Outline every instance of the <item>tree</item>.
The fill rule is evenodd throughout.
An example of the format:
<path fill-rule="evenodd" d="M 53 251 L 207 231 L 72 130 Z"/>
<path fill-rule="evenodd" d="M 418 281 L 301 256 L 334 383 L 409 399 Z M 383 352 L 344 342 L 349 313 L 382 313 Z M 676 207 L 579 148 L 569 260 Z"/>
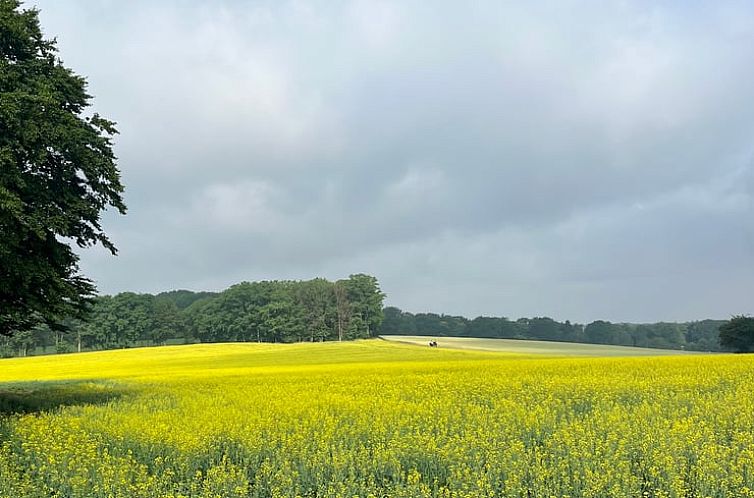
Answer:
<path fill-rule="evenodd" d="M 333 331 L 333 324 L 336 320 L 337 314 L 334 284 L 322 278 L 317 278 L 312 280 L 298 283 L 296 290 L 296 296 L 305 316 L 306 328 L 309 333 L 309 339 L 312 343 L 316 340 L 325 341 Z"/>
<path fill-rule="evenodd" d="M 170 291 L 162 292 L 156 295 L 157 298 L 161 300 L 165 300 L 173 302 L 179 310 L 183 310 L 187 308 L 195 302 L 210 297 L 217 295 L 217 293 L 204 291 L 200 292 L 196 292 L 188 290 L 174 290 Z"/>
<path fill-rule="evenodd" d="M 376 336 L 384 317 L 383 310 L 383 302 L 385 295 L 380 289 L 378 281 L 375 277 L 364 274 L 352 274 L 348 279 L 337 282 L 342 284 L 346 291 L 347 299 L 350 304 L 352 317 L 359 316 L 360 320 L 350 320 L 349 335 L 355 335 L 366 337 Z M 359 330 L 359 326 L 363 329 L 363 333 Z"/>
<path fill-rule="evenodd" d="M 334 293 L 336 304 L 336 323 L 337 337 L 339 341 L 342 341 L 346 333 L 349 329 L 349 324 L 352 312 L 348 297 L 347 289 L 344 280 L 340 280 L 334 283 Z"/>
<path fill-rule="evenodd" d="M 725 349 L 740 353 L 754 352 L 754 318 L 742 315 L 738 315 L 733 317 L 719 327 L 719 341 L 721 346 Z"/>
<path fill-rule="evenodd" d="M 465 335 L 472 337 L 489 338 L 497 338 L 501 337 L 501 326 L 503 319 L 499 318 L 479 316 L 475 318 L 468 323 Z"/>
<path fill-rule="evenodd" d="M 599 344 L 613 344 L 616 333 L 615 331 L 616 326 L 609 321 L 597 320 L 590 323 L 584 328 L 584 338 L 588 343 Z"/>
<path fill-rule="evenodd" d="M 417 335 L 428 336 L 440 336 L 447 337 L 467 335 L 468 321 L 465 317 L 444 315 L 438 315 L 434 313 L 418 313 L 413 316 L 414 327 Z"/>
<path fill-rule="evenodd" d="M 126 292 L 111 296 L 103 296 L 96 298 L 91 315 L 91 320 L 77 330 L 77 344 L 76 349 L 80 350 L 81 346 L 105 349 L 131 347 L 141 340 L 149 340 L 154 339 L 151 335 L 155 329 L 154 314 L 154 296 L 147 294 L 138 294 Z"/>
<path fill-rule="evenodd" d="M 685 335 L 686 345 L 687 349 L 703 351 L 719 351 L 720 347 L 719 342 L 719 327 L 727 322 L 719 320 L 702 320 L 687 324 Z"/>
<path fill-rule="evenodd" d="M 301 309 L 295 306 L 294 301 L 287 299 L 273 300 L 259 310 L 259 314 L 262 320 L 260 325 L 263 329 L 268 341 L 273 342 L 294 342 L 302 339 L 306 332 L 305 325 L 305 318 Z"/>
<path fill-rule="evenodd" d="M 584 337 L 584 332 L 582 324 L 572 324 L 568 319 L 563 323 L 559 324 L 560 332 L 560 340 L 568 342 L 582 342 Z"/>
<path fill-rule="evenodd" d="M 126 209 L 121 196 L 123 191 L 110 140 L 117 132 L 113 123 L 96 115 L 83 115 L 91 100 L 86 90 L 86 80 L 64 66 L 58 57 L 55 41 L 43 39 L 36 9 L 21 10 L 19 0 L 0 0 L 0 234 L 0 334 L 8 335 L 30 329 L 42 322 L 58 329 L 64 316 L 83 317 L 95 291 L 94 283 L 79 273 L 78 257 L 69 245 L 75 242 L 80 248 L 100 244 L 114 254 L 117 250 L 101 228 L 100 214 L 110 205 L 122 214 Z"/>
<path fill-rule="evenodd" d="M 538 339 L 556 341 L 561 339 L 560 332 L 560 324 L 554 320 L 548 317 L 534 317 L 529 320 L 528 333 L 530 337 Z"/>
<path fill-rule="evenodd" d="M 379 333 L 382 335 L 416 335 L 417 331 L 415 320 L 413 314 L 401 311 L 398 307 L 387 307 L 383 309 L 384 318 L 381 324 Z"/>
<path fill-rule="evenodd" d="M 179 336 L 183 337 L 183 323 L 179 308 L 174 301 L 163 298 L 155 298 L 153 305 L 153 328 L 150 335 L 153 344 L 164 344 L 168 338 Z"/>

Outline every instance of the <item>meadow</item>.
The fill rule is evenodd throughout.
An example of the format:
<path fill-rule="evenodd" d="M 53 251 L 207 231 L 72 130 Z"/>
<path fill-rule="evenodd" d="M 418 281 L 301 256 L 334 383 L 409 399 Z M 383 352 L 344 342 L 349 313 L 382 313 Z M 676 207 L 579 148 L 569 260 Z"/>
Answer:
<path fill-rule="evenodd" d="M 527 497 L 754 497 L 754 361 L 747 355 L 687 355 L 644 357 L 581 357 L 420 347 L 396 342 L 367 340 L 342 343 L 274 345 L 264 344 L 213 344 L 136 349 L 1 360 L 0 367 L 0 497 Z"/>

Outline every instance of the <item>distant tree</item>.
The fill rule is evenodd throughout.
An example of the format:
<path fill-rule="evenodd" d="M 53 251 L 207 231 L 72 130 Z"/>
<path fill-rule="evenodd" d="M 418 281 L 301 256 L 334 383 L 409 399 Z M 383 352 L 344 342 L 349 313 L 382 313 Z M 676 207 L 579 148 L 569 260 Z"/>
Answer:
<path fill-rule="evenodd" d="M 35 337 L 34 330 L 25 330 L 17 333 L 12 336 L 9 343 L 11 348 L 17 351 L 18 356 L 27 356 L 28 352 L 35 348 Z"/>
<path fill-rule="evenodd" d="M 103 349 L 116 347 L 117 342 L 112 325 L 115 320 L 115 316 L 113 312 L 113 296 L 100 296 L 95 299 L 90 316 L 88 321 L 75 329 L 75 340 L 71 337 L 66 337 L 62 334 L 57 342 L 58 346 L 64 343 L 81 345 L 92 348 Z"/>
<path fill-rule="evenodd" d="M 379 334 L 384 335 L 417 335 L 417 329 L 414 314 L 403 311 L 396 307 L 389 306 L 383 309 L 384 318 L 380 328 Z"/>
<path fill-rule="evenodd" d="M 127 292 L 116 295 L 113 299 L 114 313 L 117 318 L 115 324 L 115 336 L 119 347 L 131 347 L 138 341 L 150 340 L 152 332 L 155 328 L 154 315 L 154 296 L 147 294 L 139 294 Z"/>
<path fill-rule="evenodd" d="M 131 347 L 141 340 L 152 340 L 151 334 L 154 329 L 154 296 L 147 294 L 139 294 L 126 292 L 111 296 L 98 297 L 94 304 L 90 320 L 77 329 L 76 347 L 77 351 L 84 347 L 103 349 Z"/>
<path fill-rule="evenodd" d="M 579 324 L 572 324 L 568 319 L 563 323 L 559 324 L 560 332 L 560 340 L 568 342 L 583 342 L 584 338 L 584 330 L 583 325 Z"/>
<path fill-rule="evenodd" d="M 344 280 L 340 280 L 334 283 L 334 294 L 336 306 L 336 336 L 339 341 L 343 340 L 350 329 L 350 324 L 352 309 L 348 297 L 348 290 Z"/>
<path fill-rule="evenodd" d="M 184 315 L 186 326 L 186 341 L 189 342 L 199 341 L 204 342 L 210 342 L 214 340 L 214 328 L 215 314 L 219 308 L 218 302 L 220 298 L 214 297 L 215 298 L 204 299 L 194 302 L 185 310 Z"/>
<path fill-rule="evenodd" d="M 498 338 L 502 336 L 502 319 L 500 318 L 479 316 L 475 318 L 468 323 L 465 335 L 470 337 L 489 338 Z"/>
<path fill-rule="evenodd" d="M 597 320 L 590 323 L 584 328 L 584 338 L 587 343 L 600 344 L 613 344 L 616 334 L 616 326 L 609 321 Z"/>
<path fill-rule="evenodd" d="M 384 318 L 380 328 L 380 334 L 385 335 L 402 335 L 403 319 L 402 312 L 398 307 L 389 306 L 384 308 L 383 312 Z"/>
<path fill-rule="evenodd" d="M 720 320 L 702 320 L 700 321 L 691 322 L 686 325 L 685 335 L 686 347 L 688 349 L 702 351 L 716 351 L 720 350 L 719 337 L 719 327 L 727 322 Z"/>
<path fill-rule="evenodd" d="M 152 329 L 149 336 L 153 344 L 164 344 L 167 339 L 178 336 L 182 337 L 184 333 L 183 326 L 183 320 L 178 307 L 173 300 L 161 298 L 155 298 L 152 311 Z"/>
<path fill-rule="evenodd" d="M 639 347 L 674 349 L 680 349 L 685 346 L 685 324 L 662 322 L 656 323 L 634 325 L 624 324 L 616 325 L 617 329 L 612 344 L 616 344 L 631 345 Z M 624 342 L 625 334 L 630 334 L 631 342 Z M 621 328 L 625 331 L 621 333 Z"/>
<path fill-rule="evenodd" d="M 172 301 L 176 305 L 179 310 L 185 309 L 197 301 L 203 299 L 215 296 L 218 293 L 201 291 L 202 292 L 196 292 L 188 290 L 173 290 L 171 291 L 162 292 L 154 296 L 159 299 Z"/>
<path fill-rule="evenodd" d="M 364 339 L 370 337 L 368 329 L 361 316 L 357 314 L 352 316 L 346 331 L 345 339 L 349 340 L 360 339 Z"/>
<path fill-rule="evenodd" d="M 536 317 L 529 320 L 528 327 L 528 336 L 532 338 L 555 341 L 561 340 L 561 328 L 559 323 L 548 317 Z"/>
<path fill-rule="evenodd" d="M 719 340 L 720 344 L 724 349 L 740 353 L 754 352 L 754 318 L 742 315 L 738 315 L 733 317 L 719 327 Z"/>
<path fill-rule="evenodd" d="M 385 295 L 380 289 L 379 284 L 376 278 L 370 275 L 362 274 L 352 274 L 348 279 L 341 281 L 346 291 L 348 301 L 350 304 L 352 317 L 358 316 L 361 320 L 350 320 L 349 328 L 355 327 L 354 323 L 364 328 L 365 333 L 358 333 L 359 336 L 370 337 L 376 336 L 378 332 L 384 316 L 383 311 L 383 303 Z"/>
<path fill-rule="evenodd" d="M 450 337 L 467 335 L 469 321 L 466 317 L 446 315 L 440 315 L 433 313 L 418 313 L 413 316 L 416 329 L 416 335 L 429 336 L 445 336 Z"/>
<path fill-rule="evenodd" d="M 414 316 L 414 320 L 416 327 L 417 335 L 448 336 L 453 336 L 449 331 L 453 325 L 453 320 L 444 315 L 439 315 L 435 313 L 416 313 Z M 465 332 L 466 328 L 464 325 L 462 332 Z"/>
<path fill-rule="evenodd" d="M 501 319 L 500 338 L 513 338 L 518 339 L 525 338 L 528 328 L 528 326 L 518 321 L 511 321 L 504 317 Z"/>
<path fill-rule="evenodd" d="M 18 0 L 0 0 L 0 235 L 0 334 L 6 335 L 31 329 L 41 321 L 57 329 L 65 316 L 84 316 L 95 290 L 94 283 L 79 273 L 78 258 L 69 245 L 74 241 L 80 248 L 100 244 L 114 254 L 117 250 L 101 228 L 100 215 L 110 205 L 123 214 L 126 209 L 121 196 L 123 189 L 112 149 L 111 137 L 117 133 L 113 123 L 96 115 L 84 115 L 92 97 L 86 93 L 86 80 L 64 66 L 58 57 L 55 41 L 43 38 L 36 9 L 22 10 Z"/>
<path fill-rule="evenodd" d="M 683 327 L 679 323 L 660 322 L 649 325 L 649 329 L 648 346 L 656 348 L 679 349 L 685 342 Z"/>
<path fill-rule="evenodd" d="M 262 319 L 260 326 L 264 329 L 264 334 L 268 341 L 273 342 L 294 342 L 299 340 L 306 334 L 305 323 L 305 318 L 300 308 L 296 307 L 295 303 L 289 299 L 278 299 L 270 302 L 259 310 L 260 316 Z"/>
<path fill-rule="evenodd" d="M 265 332 L 264 326 L 260 328 L 259 309 L 275 299 L 271 296 L 278 285 L 273 282 L 243 282 L 232 286 L 211 302 L 215 305 L 207 309 L 211 310 L 212 334 L 211 341 L 240 341 L 261 340 Z"/>
<path fill-rule="evenodd" d="M 304 317 L 306 327 L 309 333 L 309 339 L 312 343 L 316 340 L 324 341 L 333 335 L 333 326 L 336 319 L 337 312 L 335 304 L 335 297 L 334 284 L 322 278 L 318 278 L 309 281 L 301 282 L 295 286 L 295 291 L 297 302 L 301 306 Z"/>

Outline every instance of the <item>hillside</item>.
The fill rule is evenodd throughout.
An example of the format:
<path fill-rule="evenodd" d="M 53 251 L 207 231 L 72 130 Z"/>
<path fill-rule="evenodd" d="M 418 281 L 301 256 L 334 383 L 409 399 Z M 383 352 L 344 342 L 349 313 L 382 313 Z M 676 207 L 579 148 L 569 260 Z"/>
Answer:
<path fill-rule="evenodd" d="M 665 349 L 648 348 L 549 341 L 506 339 L 494 339 L 459 337 L 438 337 L 438 342 L 441 349 L 449 348 L 454 349 L 486 351 L 527 355 L 600 357 L 633 356 L 657 356 L 699 354 L 704 353 Z M 431 337 L 423 336 L 391 335 L 379 336 L 386 340 L 393 342 L 426 346 Z"/>
<path fill-rule="evenodd" d="M 393 497 L 548 496 L 749 496 L 752 487 L 754 406 L 754 372 L 748 355 L 685 355 L 646 357 L 568 357 L 561 345 L 557 357 L 540 345 L 533 354 L 512 353 L 513 347 L 495 342 L 497 351 L 448 348 L 443 338 L 438 348 L 378 340 L 285 344 L 224 343 L 117 350 L 0 360 L 0 497 L 48 498 L 53 495 L 85 498 L 134 497 L 211 498 L 387 496 Z M 455 346 L 490 347 L 490 343 L 456 342 Z"/>
<path fill-rule="evenodd" d="M 176 378 L 211 378 L 229 375 L 246 375 L 310 369 L 317 366 L 328 369 L 341 365 L 364 365 L 413 362 L 417 363 L 458 360 L 476 360 L 503 357 L 498 355 L 456 350 L 432 351 L 412 345 L 373 340 L 359 340 L 339 342 L 279 344 L 261 343 L 217 343 L 137 348 L 6 359 L 0 360 L 0 382 L 71 380 L 88 379 L 121 379 L 125 381 L 167 381 Z"/>

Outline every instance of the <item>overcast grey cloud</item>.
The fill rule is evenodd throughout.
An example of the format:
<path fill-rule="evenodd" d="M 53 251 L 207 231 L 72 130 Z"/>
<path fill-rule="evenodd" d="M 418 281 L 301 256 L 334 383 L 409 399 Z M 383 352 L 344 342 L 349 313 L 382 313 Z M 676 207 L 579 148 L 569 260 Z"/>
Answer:
<path fill-rule="evenodd" d="M 685 320 L 754 312 L 754 19 L 754 4 L 748 1 L 640 2 L 610 1 L 504 2 L 318 1 L 36 1 L 46 34 L 57 37 L 64 62 L 88 78 L 96 110 L 120 123 L 116 148 L 127 192 L 128 216 L 107 216 L 106 227 L 121 250 L 116 259 L 97 249 L 82 252 L 82 266 L 103 292 L 222 288 L 242 280 L 347 276 L 356 271 L 377 275 L 392 304 L 408 310 L 511 316 L 545 315 L 584 322 L 599 318 L 636 321 Z"/>

